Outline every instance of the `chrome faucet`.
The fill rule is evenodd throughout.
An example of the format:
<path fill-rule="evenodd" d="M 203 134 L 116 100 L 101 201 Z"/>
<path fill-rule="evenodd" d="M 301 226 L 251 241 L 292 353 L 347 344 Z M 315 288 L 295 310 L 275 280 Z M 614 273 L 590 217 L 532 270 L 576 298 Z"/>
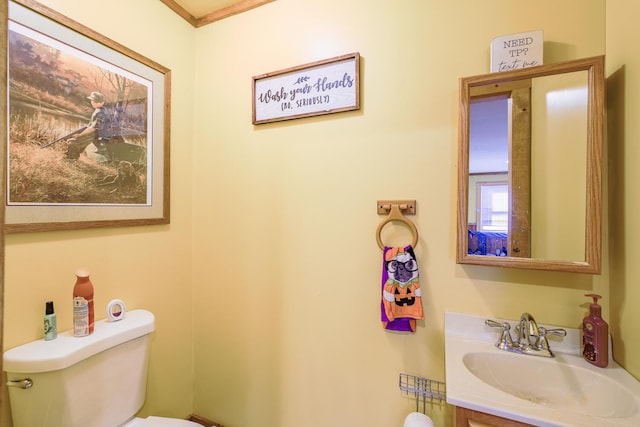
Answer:
<path fill-rule="evenodd" d="M 531 314 L 526 312 L 521 315 L 519 324 L 516 328 L 516 332 L 518 333 L 518 344 L 523 350 L 531 347 L 537 347 L 540 336 L 540 332 L 537 323 Z"/>
<path fill-rule="evenodd" d="M 566 330 L 562 329 L 549 329 L 539 326 L 531 314 L 526 312 L 521 315 L 520 320 L 516 328 L 516 342 L 512 339 L 510 331 L 511 325 L 507 322 L 500 323 L 492 320 L 486 320 L 485 324 L 491 327 L 495 327 L 502 328 L 502 333 L 495 345 L 502 350 L 518 353 L 546 357 L 553 357 L 546 335 L 566 336 Z"/>

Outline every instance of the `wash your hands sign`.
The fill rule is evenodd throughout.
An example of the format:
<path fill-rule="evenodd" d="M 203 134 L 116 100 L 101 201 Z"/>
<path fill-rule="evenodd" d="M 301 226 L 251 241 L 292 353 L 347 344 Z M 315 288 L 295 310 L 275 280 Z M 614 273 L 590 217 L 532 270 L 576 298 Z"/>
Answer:
<path fill-rule="evenodd" d="M 359 53 L 354 53 L 255 77 L 253 88 L 253 123 L 257 124 L 359 109 Z"/>

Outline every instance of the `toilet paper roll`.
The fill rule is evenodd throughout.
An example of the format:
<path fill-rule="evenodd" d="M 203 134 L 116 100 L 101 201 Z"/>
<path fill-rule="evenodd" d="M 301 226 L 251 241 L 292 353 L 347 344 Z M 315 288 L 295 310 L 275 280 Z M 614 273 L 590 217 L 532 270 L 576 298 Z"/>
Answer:
<path fill-rule="evenodd" d="M 117 321 L 123 319 L 125 315 L 126 309 L 125 303 L 122 300 L 116 299 L 110 302 L 107 307 L 106 313 L 108 321 Z"/>
<path fill-rule="evenodd" d="M 417 412 L 413 412 L 406 417 L 404 422 L 403 427 L 434 427 L 434 423 L 430 418 L 424 414 Z"/>

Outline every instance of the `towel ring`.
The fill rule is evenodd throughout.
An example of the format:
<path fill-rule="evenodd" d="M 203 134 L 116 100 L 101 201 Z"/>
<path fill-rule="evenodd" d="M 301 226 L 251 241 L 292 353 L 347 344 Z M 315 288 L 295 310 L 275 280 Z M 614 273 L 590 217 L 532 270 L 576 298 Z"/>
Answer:
<path fill-rule="evenodd" d="M 416 227 L 414 223 L 409 220 L 401 213 L 399 205 L 393 203 L 390 208 L 390 212 L 388 216 L 378 226 L 376 234 L 376 238 L 378 245 L 383 251 L 385 247 L 381 239 L 381 233 L 384 226 L 390 222 L 395 221 L 401 222 L 408 226 L 410 230 L 412 237 L 412 241 L 411 245 L 414 249 L 416 247 L 418 240 L 418 232 Z"/>

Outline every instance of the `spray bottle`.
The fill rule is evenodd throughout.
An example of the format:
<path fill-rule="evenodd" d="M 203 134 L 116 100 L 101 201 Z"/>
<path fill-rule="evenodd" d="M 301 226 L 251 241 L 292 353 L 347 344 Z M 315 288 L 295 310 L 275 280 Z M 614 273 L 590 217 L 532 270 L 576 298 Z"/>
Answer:
<path fill-rule="evenodd" d="M 73 291 L 73 332 L 74 336 L 79 337 L 87 336 L 93 333 L 94 329 L 94 292 L 92 283 L 89 277 L 91 272 L 83 269 L 76 270 L 76 282 Z"/>

